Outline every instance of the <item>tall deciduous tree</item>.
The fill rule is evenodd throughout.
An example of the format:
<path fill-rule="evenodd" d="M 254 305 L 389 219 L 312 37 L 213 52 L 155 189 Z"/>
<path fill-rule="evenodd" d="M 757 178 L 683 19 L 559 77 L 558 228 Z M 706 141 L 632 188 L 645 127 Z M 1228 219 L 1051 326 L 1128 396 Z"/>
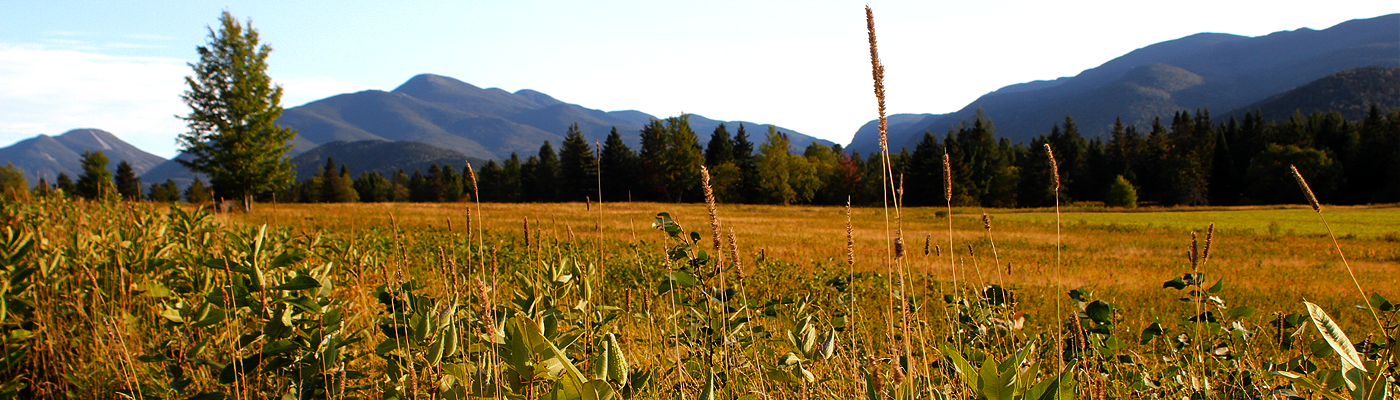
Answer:
<path fill-rule="evenodd" d="M 251 21 L 244 27 L 227 10 L 221 15 L 219 31 L 210 28 L 209 43 L 198 48 L 200 60 L 192 65 L 194 76 L 185 78 L 189 89 L 181 96 L 192 111 L 184 118 L 190 131 L 179 135 L 181 150 L 195 156 L 190 160 L 177 160 L 190 169 L 208 176 L 215 192 L 221 197 L 242 199 L 245 210 L 251 208 L 254 196 L 283 188 L 292 182 L 294 175 L 286 154 L 290 147 L 287 143 L 297 135 L 294 130 L 279 126 L 274 122 L 284 111 L 280 104 L 282 89 L 273 83 L 267 73 L 266 59 L 271 49 L 268 45 L 260 45 L 258 32 L 251 27 Z"/>

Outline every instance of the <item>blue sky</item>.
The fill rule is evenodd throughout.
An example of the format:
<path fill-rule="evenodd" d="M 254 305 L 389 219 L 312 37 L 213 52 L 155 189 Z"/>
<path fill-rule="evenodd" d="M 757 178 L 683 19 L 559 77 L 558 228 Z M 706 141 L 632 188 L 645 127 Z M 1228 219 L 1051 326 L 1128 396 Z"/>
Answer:
<path fill-rule="evenodd" d="M 399 2 L 302 1 L 0 1 L 0 147 L 36 135 L 87 127 L 105 129 L 146 150 L 166 157 L 176 154 L 174 137 L 185 128 L 175 116 L 188 112 L 179 99 L 188 66 L 223 9 L 252 22 L 273 50 L 269 74 L 285 88 L 284 106 L 291 107 L 336 94 L 369 89 L 390 90 L 417 73 L 445 74 L 478 86 L 538 90 L 570 103 L 606 110 L 635 109 L 663 117 L 687 111 L 718 119 L 772 123 L 845 144 L 858 127 L 875 116 L 861 1 L 738 1 L 670 2 L 644 1 L 552 2 L 405 1 Z M 1221 32 L 1251 36 L 1302 28 L 1323 29 L 1344 21 L 1400 12 L 1394 1 L 1154 1 L 872 1 L 887 79 L 890 112 L 953 112 L 982 94 L 1009 84 L 1074 75 L 1136 48 L 1200 32 Z"/>

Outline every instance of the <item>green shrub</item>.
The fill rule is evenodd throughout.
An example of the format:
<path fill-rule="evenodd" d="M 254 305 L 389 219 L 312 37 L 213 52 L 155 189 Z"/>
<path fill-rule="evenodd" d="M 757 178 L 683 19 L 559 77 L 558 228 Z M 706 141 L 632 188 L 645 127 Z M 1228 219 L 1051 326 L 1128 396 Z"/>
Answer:
<path fill-rule="evenodd" d="M 1135 188 L 1120 174 L 1110 186 L 1105 204 L 1110 207 L 1116 207 L 1137 208 L 1137 194 Z"/>

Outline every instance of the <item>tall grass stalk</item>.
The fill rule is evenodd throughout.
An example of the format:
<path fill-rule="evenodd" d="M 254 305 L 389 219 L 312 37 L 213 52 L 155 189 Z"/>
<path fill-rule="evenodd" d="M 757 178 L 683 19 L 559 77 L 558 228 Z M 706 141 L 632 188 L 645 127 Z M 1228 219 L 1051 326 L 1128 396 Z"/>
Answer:
<path fill-rule="evenodd" d="M 1051 297 L 1055 297 L 1056 320 L 1057 325 L 1062 318 L 1061 301 L 1062 289 L 1060 279 L 1062 275 L 1062 225 L 1059 200 L 1060 180 L 1057 163 L 1052 148 L 1049 143 L 1045 143 L 1043 146 L 1049 161 L 1052 179 L 1052 191 L 1055 202 L 1056 222 L 1056 266 L 1055 273 L 1052 277 L 1055 281 L 1055 291 Z M 1064 360 L 1064 342 L 1062 329 L 1056 329 L 1056 356 L 1059 368 L 1059 373 L 1063 373 L 1065 369 Z"/>
<path fill-rule="evenodd" d="M 1387 334 L 1386 327 L 1380 320 L 1373 306 L 1371 306 L 1369 301 L 1346 257 L 1337 239 L 1323 213 L 1320 204 L 1304 178 L 1294 165 L 1290 165 L 1291 173 L 1304 193 L 1310 205 L 1324 225 L 1337 253 L 1348 273 L 1364 304 L 1383 335 Z"/>
<path fill-rule="evenodd" d="M 874 90 L 878 106 L 881 159 L 882 167 L 882 201 L 884 213 L 884 229 L 886 244 L 886 258 L 885 263 L 887 275 L 888 300 L 886 316 L 886 342 L 892 349 L 894 345 L 895 298 L 893 275 L 895 275 L 894 254 L 895 238 L 891 238 L 890 213 L 894 182 L 888 144 L 885 88 L 883 83 L 884 67 L 879 57 L 873 10 L 867 5 L 865 8 Z M 901 373 L 897 362 L 894 368 L 896 374 Z M 895 201 L 894 206 L 897 214 L 899 205 Z"/>

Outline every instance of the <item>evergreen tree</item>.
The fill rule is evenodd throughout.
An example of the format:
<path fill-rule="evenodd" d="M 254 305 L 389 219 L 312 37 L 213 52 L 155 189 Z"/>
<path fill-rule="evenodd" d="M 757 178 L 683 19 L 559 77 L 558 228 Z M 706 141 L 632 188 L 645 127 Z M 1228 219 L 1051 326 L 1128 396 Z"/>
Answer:
<path fill-rule="evenodd" d="M 410 188 L 411 180 L 407 174 L 402 170 L 398 170 L 394 175 L 391 181 L 392 185 L 391 193 L 392 195 L 388 201 L 395 202 L 403 202 L 410 201 Z"/>
<path fill-rule="evenodd" d="M 334 175 L 335 179 L 332 181 L 327 186 L 331 195 L 328 202 L 339 203 L 356 202 L 360 201 L 360 194 L 355 190 L 352 179 L 347 166 L 341 164 L 339 173 Z"/>
<path fill-rule="evenodd" d="M 636 186 L 636 178 L 639 159 L 636 153 L 625 144 L 615 128 L 613 128 L 603 146 L 600 158 L 600 172 L 603 178 L 603 199 L 610 201 L 631 200 L 631 192 Z"/>
<path fill-rule="evenodd" d="M 132 167 L 127 161 L 123 160 L 118 165 L 114 181 L 116 191 L 125 199 L 133 201 L 139 201 L 142 199 L 140 178 L 137 177 Z"/>
<path fill-rule="evenodd" d="M 204 184 L 201 178 L 196 177 L 195 181 L 185 190 L 184 196 L 187 202 L 193 204 L 202 204 L 211 202 L 213 199 L 213 193 L 211 189 Z"/>
<path fill-rule="evenodd" d="M 501 166 L 494 160 L 488 160 L 486 165 L 479 171 L 478 200 L 485 202 L 499 202 L 503 201 L 502 186 L 503 175 Z"/>
<path fill-rule="evenodd" d="M 637 198 L 644 200 L 660 200 L 665 196 L 662 160 L 666 155 L 667 142 L 665 136 L 667 132 L 663 123 L 658 120 L 653 120 L 648 124 L 643 126 L 640 136 L 640 144 L 637 183 Z"/>
<path fill-rule="evenodd" d="M 185 78 L 189 88 L 181 96 L 192 112 L 183 118 L 191 131 L 181 134 L 178 140 L 182 151 L 194 156 L 191 160 L 177 159 L 184 166 L 210 177 L 213 187 L 221 197 L 242 200 L 245 210 L 251 209 L 254 196 L 281 189 L 293 181 L 295 175 L 285 153 L 291 148 L 287 143 L 297 135 L 294 130 L 277 125 L 275 121 L 281 116 L 283 109 L 280 104 L 282 89 L 273 83 L 267 73 L 266 59 L 272 48 L 259 44 L 259 35 L 249 22 L 245 28 L 226 10 L 220 18 L 220 29 L 216 32 L 211 27 L 208 45 L 197 48 L 201 59 L 192 66 L 195 76 Z"/>
<path fill-rule="evenodd" d="M 466 191 L 463 184 L 463 175 L 457 173 L 456 168 L 451 165 L 444 165 L 442 169 L 442 174 L 440 179 L 443 193 L 442 194 L 443 201 L 450 202 L 456 202 L 462 200 Z"/>
<path fill-rule="evenodd" d="M 93 152 L 85 150 L 81 160 L 83 171 L 76 184 L 76 192 L 78 196 L 89 199 L 102 199 L 117 195 L 113 182 L 112 173 L 107 169 L 108 159 L 102 151 Z"/>
<path fill-rule="evenodd" d="M 353 186 L 359 197 L 360 201 L 365 202 L 385 202 L 393 200 L 393 184 L 378 171 L 369 171 L 362 174 L 354 180 Z"/>
<path fill-rule="evenodd" d="M 943 168 L 942 157 L 944 152 L 943 147 L 931 133 L 926 131 L 908 160 L 908 170 L 906 174 L 904 205 L 913 207 L 939 205 L 944 204 Z"/>
<path fill-rule="evenodd" d="M 530 155 L 520 167 L 521 194 L 520 199 L 521 202 L 540 202 L 545 201 L 541 192 L 541 186 L 539 174 L 540 166 L 540 161 L 538 155 Z"/>
<path fill-rule="evenodd" d="M 69 196 L 74 196 L 77 192 L 76 186 L 70 177 L 65 173 L 60 173 L 57 178 L 55 187 L 62 195 Z"/>
<path fill-rule="evenodd" d="M 704 154 L 706 166 L 713 167 L 733 160 L 734 156 L 734 148 L 735 144 L 730 135 L 725 124 L 721 124 L 716 127 L 711 136 L 708 143 Z"/>
<path fill-rule="evenodd" d="M 741 179 L 737 198 L 732 202 L 755 202 L 758 198 L 758 177 L 756 160 L 754 154 L 755 146 L 749 139 L 744 125 L 741 123 L 735 135 L 732 153 L 733 162 L 740 172 Z"/>
<path fill-rule="evenodd" d="M 664 173 L 664 187 L 668 199 L 677 202 L 682 202 L 685 198 L 700 199 L 700 168 L 703 164 L 703 158 L 702 149 L 698 141 L 698 137 L 691 129 L 688 119 L 688 113 L 666 119 L 667 138 L 666 155 L 661 162 Z"/>
<path fill-rule="evenodd" d="M 169 179 L 164 183 L 151 183 L 147 199 L 152 202 L 178 202 L 180 199 L 180 194 L 178 186 L 173 179 Z"/>
<path fill-rule="evenodd" d="M 499 201 L 516 202 L 521 201 L 523 190 L 523 177 L 522 164 L 517 154 L 513 152 L 503 165 L 500 192 L 502 197 Z"/>
<path fill-rule="evenodd" d="M 538 162 L 534 172 L 534 183 L 533 192 L 538 202 L 551 202 L 560 200 L 560 164 L 558 156 L 549 141 L 545 141 L 538 152 Z"/>
<path fill-rule="evenodd" d="M 560 164 L 560 175 L 562 179 L 562 201 L 582 201 L 587 198 L 597 200 L 599 188 L 599 155 L 594 152 L 594 147 L 588 143 L 575 122 L 569 128 L 559 154 Z"/>

